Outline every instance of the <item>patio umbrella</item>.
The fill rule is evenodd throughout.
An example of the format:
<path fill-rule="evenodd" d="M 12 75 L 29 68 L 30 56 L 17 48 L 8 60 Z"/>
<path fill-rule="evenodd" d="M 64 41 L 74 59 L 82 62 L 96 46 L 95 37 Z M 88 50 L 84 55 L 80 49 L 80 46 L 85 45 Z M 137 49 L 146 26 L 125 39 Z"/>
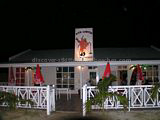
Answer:
<path fill-rule="evenodd" d="M 111 71 L 109 61 L 106 65 L 106 68 L 103 75 L 102 80 L 105 78 L 106 78 L 110 77 Z"/>
<path fill-rule="evenodd" d="M 38 85 L 42 85 L 40 84 L 44 83 L 44 81 L 40 68 L 39 64 L 37 64 L 35 77 L 34 82 L 34 84 Z"/>
<path fill-rule="evenodd" d="M 9 76 L 9 82 L 8 80 L 9 85 L 14 85 L 15 81 L 14 72 L 13 71 L 13 67 L 10 67 Z"/>
<path fill-rule="evenodd" d="M 137 65 L 136 66 L 133 71 L 132 74 L 130 82 L 131 85 L 137 85 L 135 84 L 140 85 L 141 85 L 143 80 L 144 80 L 142 69 L 139 64 Z"/>
<path fill-rule="evenodd" d="M 143 73 L 142 74 L 142 69 L 138 63 L 137 68 L 137 80 L 136 84 L 141 85 L 143 80 L 144 80 Z"/>

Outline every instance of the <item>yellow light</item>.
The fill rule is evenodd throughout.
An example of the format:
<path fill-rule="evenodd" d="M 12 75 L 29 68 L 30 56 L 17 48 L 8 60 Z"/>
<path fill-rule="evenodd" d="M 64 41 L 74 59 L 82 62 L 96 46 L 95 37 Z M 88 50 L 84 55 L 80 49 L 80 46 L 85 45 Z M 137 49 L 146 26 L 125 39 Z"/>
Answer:
<path fill-rule="evenodd" d="M 78 69 L 84 69 L 84 66 L 78 66 Z"/>
<path fill-rule="evenodd" d="M 81 66 L 78 66 L 78 69 L 81 69 Z"/>

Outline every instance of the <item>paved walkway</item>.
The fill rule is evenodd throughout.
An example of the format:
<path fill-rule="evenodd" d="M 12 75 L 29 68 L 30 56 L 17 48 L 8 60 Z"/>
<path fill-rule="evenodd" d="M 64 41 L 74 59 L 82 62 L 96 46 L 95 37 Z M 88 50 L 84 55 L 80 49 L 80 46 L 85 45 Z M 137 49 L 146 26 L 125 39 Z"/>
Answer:
<path fill-rule="evenodd" d="M 112 111 L 109 110 L 104 113 L 102 112 L 94 112 L 88 113 L 86 117 L 84 118 L 82 118 L 82 115 L 78 112 L 73 112 L 75 111 L 70 112 L 66 111 L 53 112 L 51 115 L 47 116 L 46 111 L 47 110 L 43 110 L 29 109 L 26 111 L 26 109 L 17 109 L 19 110 L 12 111 L 8 111 L 0 110 L 0 120 L 160 120 L 160 117 L 159 110 L 143 110 L 127 112 L 114 110 Z"/>
<path fill-rule="evenodd" d="M 73 94 L 71 95 L 71 99 L 67 100 L 67 98 L 66 94 L 61 94 L 60 99 L 58 98 L 56 101 L 56 111 L 70 111 L 81 112 L 82 111 L 81 107 L 82 107 L 81 103 L 82 103 L 79 95 L 77 94 Z"/>

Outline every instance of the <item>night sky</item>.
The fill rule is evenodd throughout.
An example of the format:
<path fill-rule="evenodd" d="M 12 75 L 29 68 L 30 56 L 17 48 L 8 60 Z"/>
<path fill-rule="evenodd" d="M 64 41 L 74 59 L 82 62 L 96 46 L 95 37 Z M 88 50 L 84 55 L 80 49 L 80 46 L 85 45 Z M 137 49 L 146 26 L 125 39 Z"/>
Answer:
<path fill-rule="evenodd" d="M 92 27 L 94 35 L 94 47 L 149 47 L 150 45 L 154 45 L 160 48 L 160 44 L 158 44 L 160 37 L 160 13 L 160 1 L 158 0 L 147 1 L 137 0 L 88 0 L 76 0 L 69 2 L 66 0 L 52 0 L 52 2 L 42 1 L 37 1 L 35 2 L 27 0 L 28 1 L 20 0 L 22 1 L 12 0 L 11 1 L 5 0 L 0 0 L 0 20 L 1 18 L 0 26 L 1 32 L 0 38 L 1 42 L 0 51 L 1 57 L 0 62 L 8 60 L 8 57 L 27 49 L 31 49 L 35 50 L 40 49 L 53 49 L 70 48 L 74 48 L 74 40 L 75 28 Z"/>

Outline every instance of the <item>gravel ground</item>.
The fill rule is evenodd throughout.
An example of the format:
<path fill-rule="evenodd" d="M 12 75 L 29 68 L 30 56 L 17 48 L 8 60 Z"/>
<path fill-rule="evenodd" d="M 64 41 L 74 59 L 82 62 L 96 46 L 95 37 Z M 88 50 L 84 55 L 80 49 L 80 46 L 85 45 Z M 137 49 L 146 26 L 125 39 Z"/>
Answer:
<path fill-rule="evenodd" d="M 50 113 L 52 114 L 49 116 L 46 115 L 46 111 L 44 110 L 29 110 L 19 109 L 17 110 L 12 111 L 4 110 L 0 110 L 0 120 L 160 120 L 160 110 L 138 110 L 129 112 L 117 111 L 115 110 L 103 112 L 96 112 L 96 111 L 89 113 L 84 119 L 81 115 L 81 113 L 75 112 L 64 112 L 62 111 Z"/>

